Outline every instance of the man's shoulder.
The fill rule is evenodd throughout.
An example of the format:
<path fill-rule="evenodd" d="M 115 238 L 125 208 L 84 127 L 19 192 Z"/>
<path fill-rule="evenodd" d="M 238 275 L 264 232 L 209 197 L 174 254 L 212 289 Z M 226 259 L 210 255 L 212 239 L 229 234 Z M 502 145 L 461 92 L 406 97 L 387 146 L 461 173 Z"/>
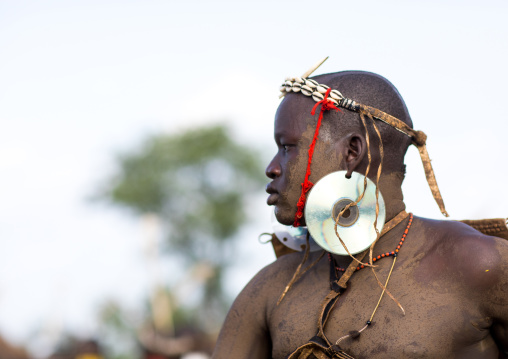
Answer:
<path fill-rule="evenodd" d="M 303 259 L 303 253 L 298 252 L 284 255 L 262 269 L 250 280 L 237 297 L 230 311 L 230 316 L 235 316 L 244 311 L 255 312 L 263 317 L 258 318 L 259 322 L 266 323 L 270 312 L 275 307 L 278 300 L 294 274 L 296 269 Z M 310 260 L 314 257 L 315 253 L 311 253 Z"/>
<path fill-rule="evenodd" d="M 505 263 L 508 253 L 508 241 L 503 239 L 483 234 L 467 224 L 456 221 L 443 221 L 420 218 L 420 226 L 426 243 L 425 247 L 426 255 L 430 260 L 445 271 L 457 273 L 471 289 L 483 289 L 495 283 L 503 273 L 508 273 Z"/>
<path fill-rule="evenodd" d="M 499 249 L 499 247 L 504 247 L 508 248 L 508 241 L 492 236 L 486 235 L 465 223 L 459 221 L 445 220 L 436 220 L 424 218 L 419 218 L 420 224 L 420 228 L 428 244 L 432 247 L 444 247 L 456 254 L 460 254 L 464 256 L 471 255 L 487 255 L 491 252 Z"/>
<path fill-rule="evenodd" d="M 282 256 L 266 266 L 257 273 L 248 284 L 246 288 L 251 287 L 258 291 L 262 291 L 266 287 L 270 288 L 279 287 L 284 287 L 294 274 L 295 270 L 302 261 L 303 259 L 304 253 L 300 252 L 290 253 Z M 311 252 L 307 262 L 311 261 L 316 254 Z"/>

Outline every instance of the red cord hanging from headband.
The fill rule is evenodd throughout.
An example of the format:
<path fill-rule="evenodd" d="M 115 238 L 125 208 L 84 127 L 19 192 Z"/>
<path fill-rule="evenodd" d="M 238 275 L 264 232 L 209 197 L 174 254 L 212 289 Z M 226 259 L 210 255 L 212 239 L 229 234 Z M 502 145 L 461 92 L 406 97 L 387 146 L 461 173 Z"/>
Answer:
<path fill-rule="evenodd" d="M 334 105 L 332 101 L 328 99 L 329 93 L 330 95 L 331 88 L 328 88 L 325 94 L 323 99 L 315 104 L 310 114 L 314 116 L 318 105 L 321 105 L 319 116 L 317 123 L 316 128 L 312 142 L 309 147 L 308 153 L 309 157 L 304 181 L 301 185 L 302 189 L 300 197 L 297 203 L 297 211 L 295 216 L 295 220 L 293 226 L 298 227 L 302 225 L 302 220 L 306 199 L 307 194 L 313 186 L 313 183 L 309 181 L 309 177 L 311 173 L 311 166 L 313 155 L 319 132 L 323 116 L 325 112 L 333 109 L 337 111 L 342 111 Z"/>

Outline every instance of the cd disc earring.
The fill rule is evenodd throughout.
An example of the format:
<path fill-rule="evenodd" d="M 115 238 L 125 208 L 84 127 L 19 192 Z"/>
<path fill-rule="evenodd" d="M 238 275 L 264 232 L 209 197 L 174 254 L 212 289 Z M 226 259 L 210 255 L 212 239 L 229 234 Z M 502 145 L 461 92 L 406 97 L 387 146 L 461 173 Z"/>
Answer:
<path fill-rule="evenodd" d="M 335 221 L 340 212 L 349 204 L 355 202 L 364 191 L 364 176 L 354 171 L 350 179 L 345 177 L 346 171 L 337 171 L 329 174 L 318 181 L 313 187 L 309 193 L 305 207 L 305 218 L 308 230 L 317 244 L 327 251 L 340 255 L 348 255 L 346 250 L 335 233 Z M 364 251 L 376 240 L 377 234 L 374 225 L 376 218 L 376 185 L 367 177 L 367 185 L 364 196 L 361 201 L 344 212 L 338 222 L 337 230 L 342 240 L 351 254 L 355 254 Z M 378 201 L 379 211 L 376 228 L 381 233 L 386 217 L 385 205 L 383 197 L 379 191 Z"/>

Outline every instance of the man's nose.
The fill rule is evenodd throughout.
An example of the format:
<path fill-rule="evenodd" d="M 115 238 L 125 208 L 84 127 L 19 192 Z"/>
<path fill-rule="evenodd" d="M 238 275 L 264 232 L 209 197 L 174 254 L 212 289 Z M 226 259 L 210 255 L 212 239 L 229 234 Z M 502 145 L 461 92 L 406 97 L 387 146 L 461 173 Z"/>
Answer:
<path fill-rule="evenodd" d="M 276 160 L 276 157 L 274 157 L 270 163 L 268 165 L 265 171 L 266 176 L 270 178 L 270 179 L 274 179 L 279 176 L 281 175 L 281 170 L 280 166 Z"/>

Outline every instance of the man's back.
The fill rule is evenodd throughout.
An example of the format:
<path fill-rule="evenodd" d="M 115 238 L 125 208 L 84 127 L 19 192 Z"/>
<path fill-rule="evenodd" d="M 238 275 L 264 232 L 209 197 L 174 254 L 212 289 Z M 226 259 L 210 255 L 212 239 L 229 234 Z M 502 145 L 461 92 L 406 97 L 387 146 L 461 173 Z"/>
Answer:
<path fill-rule="evenodd" d="M 416 218 L 399 253 L 387 288 L 405 309 L 405 315 L 388 296 L 384 296 L 369 327 L 356 339 L 347 338 L 339 343 L 346 352 L 356 358 L 427 358 L 446 357 L 469 358 L 494 358 L 503 357 L 499 352 L 507 352 L 508 340 L 505 330 L 508 316 L 508 265 L 502 260 L 508 256 L 508 244 L 505 240 L 485 236 L 464 224 Z M 329 280 L 330 264 L 326 255 L 292 287 L 279 306 L 276 303 L 302 258 L 302 254 L 291 254 L 281 258 L 261 271 L 247 286 L 237 299 L 227 318 L 216 349 L 215 358 L 285 358 L 316 335 L 319 314 L 324 298 L 330 290 Z M 350 332 L 363 327 L 375 308 L 381 291 L 370 268 L 364 268 L 353 275 L 330 315 L 325 330 L 326 337 L 333 343 Z M 375 254 L 389 252 L 397 245 L 405 227 L 403 222 L 383 237 L 376 246 Z M 386 280 L 393 258 L 376 261 L 376 273 L 382 282 Z M 307 261 L 307 265 L 319 256 L 319 252 L 313 254 Z"/>

